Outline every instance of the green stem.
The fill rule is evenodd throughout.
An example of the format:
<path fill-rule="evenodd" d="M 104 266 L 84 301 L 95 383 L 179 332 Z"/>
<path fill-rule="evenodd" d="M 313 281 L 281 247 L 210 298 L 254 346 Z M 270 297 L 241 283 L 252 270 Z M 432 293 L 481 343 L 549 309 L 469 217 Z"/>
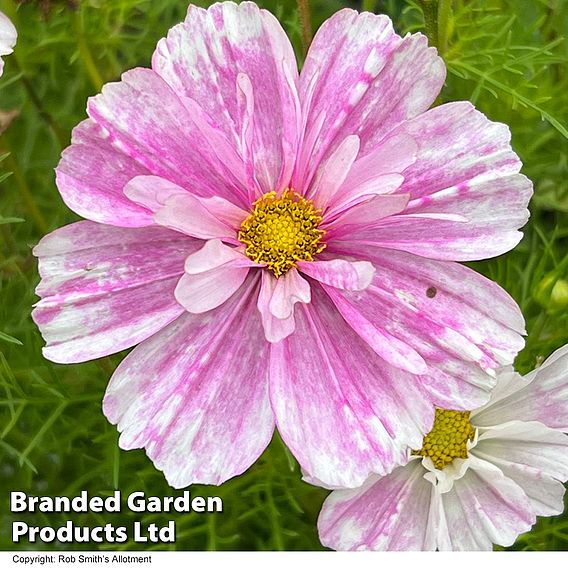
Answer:
<path fill-rule="evenodd" d="M 208 542 L 207 549 L 209 551 L 217 551 L 216 540 L 216 520 L 214 514 L 210 514 L 207 518 L 207 538 Z"/>
<path fill-rule="evenodd" d="M 302 34 L 302 44 L 303 52 L 304 56 L 306 56 L 313 37 L 312 33 L 311 18 L 310 13 L 309 0 L 297 0 L 298 10 L 300 19 Z"/>
<path fill-rule="evenodd" d="M 36 204 L 32 193 L 28 186 L 26 179 L 21 170 L 17 161 L 11 153 L 6 160 L 8 169 L 12 171 L 20 194 L 22 198 L 25 209 L 27 210 L 29 215 L 42 233 L 47 233 L 49 229 L 49 225 Z M 6 139 L 4 139 L 0 150 L 2 153 L 6 151 L 10 152 L 10 147 L 9 147 Z"/>
<path fill-rule="evenodd" d="M 438 0 L 420 0 L 424 19 L 425 31 L 431 45 L 438 47 Z"/>
<path fill-rule="evenodd" d="M 448 47 L 451 17 L 452 13 L 452 0 L 420 0 L 424 19 L 425 31 L 431 45 L 436 46 L 441 56 L 447 51 Z"/>
<path fill-rule="evenodd" d="M 449 31 L 449 27 L 452 9 L 452 0 L 439 0 L 437 17 L 438 21 L 437 31 L 438 35 L 438 50 L 441 56 L 448 50 Z"/>
<path fill-rule="evenodd" d="M 104 81 L 96 65 L 84 33 L 80 11 L 76 11 L 73 17 L 74 28 L 80 55 L 82 61 L 88 74 L 92 84 L 97 92 L 101 91 Z"/>
<path fill-rule="evenodd" d="M 117 442 L 114 447 L 113 458 L 113 486 L 115 490 L 119 488 L 120 468 L 120 463 L 121 451 Z"/>

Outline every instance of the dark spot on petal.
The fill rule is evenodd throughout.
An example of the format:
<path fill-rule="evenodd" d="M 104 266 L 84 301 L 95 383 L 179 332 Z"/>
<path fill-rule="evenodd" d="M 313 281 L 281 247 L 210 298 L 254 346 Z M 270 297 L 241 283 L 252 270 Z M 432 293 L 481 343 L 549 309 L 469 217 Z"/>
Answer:
<path fill-rule="evenodd" d="M 434 287 L 429 287 L 426 291 L 426 296 L 429 298 L 433 298 L 435 297 L 437 293 L 437 289 Z"/>

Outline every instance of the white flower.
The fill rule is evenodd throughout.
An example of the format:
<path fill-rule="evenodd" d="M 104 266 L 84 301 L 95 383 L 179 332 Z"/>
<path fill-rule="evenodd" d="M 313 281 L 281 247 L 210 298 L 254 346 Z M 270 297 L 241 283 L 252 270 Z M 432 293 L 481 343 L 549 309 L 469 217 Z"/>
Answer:
<path fill-rule="evenodd" d="M 425 438 L 421 449 L 410 453 L 408 463 L 384 477 L 372 476 L 361 488 L 333 491 L 324 504 L 317 524 L 323 545 L 340 550 L 491 550 L 494 543 L 504 546 L 512 545 L 519 534 L 528 531 L 539 516 L 554 516 L 563 511 L 564 482 L 568 479 L 568 420 L 568 344 L 549 357 L 542 366 L 523 378 L 509 367 L 499 373 L 497 385 L 488 404 L 470 413 L 439 409 L 432 431 Z"/>
<path fill-rule="evenodd" d="M 17 37 L 17 33 L 16 29 L 10 20 L 0 11 L 0 76 L 3 72 L 4 63 L 1 56 L 3 56 L 11 54 L 15 45 Z"/>

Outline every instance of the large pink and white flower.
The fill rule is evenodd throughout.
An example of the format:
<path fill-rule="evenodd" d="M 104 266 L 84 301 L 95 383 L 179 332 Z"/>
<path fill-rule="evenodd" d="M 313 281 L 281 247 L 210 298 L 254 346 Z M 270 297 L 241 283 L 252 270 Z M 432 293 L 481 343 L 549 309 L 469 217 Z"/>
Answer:
<path fill-rule="evenodd" d="M 134 68 L 87 103 L 89 119 L 78 125 L 57 169 L 57 187 L 68 206 L 87 220 L 60 229 L 45 237 L 35 249 L 42 278 L 34 318 L 46 339 L 45 357 L 64 364 L 101 357 L 139 344 L 119 366 L 108 387 L 103 406 L 106 416 L 121 430 L 120 445 L 124 449 L 143 448 L 173 486 L 221 482 L 248 469 L 268 444 L 276 423 L 282 437 L 307 473 L 333 486 L 357 486 L 372 473 L 385 473 L 406 458 L 406 445 L 417 445 L 433 423 L 434 405 L 467 408 L 485 403 L 494 382 L 494 368 L 511 362 L 523 344 L 524 321 L 517 306 L 500 287 L 455 262 L 496 256 L 517 245 L 532 189 L 511 146 L 508 127 L 491 122 L 465 101 L 428 110 L 444 83 L 445 65 L 421 34 L 398 37 L 387 17 L 343 9 L 322 25 L 314 40 L 300 75 L 290 41 L 274 17 L 251 2 L 225 2 L 205 10 L 190 5 L 186 19 L 158 43 L 150 69 Z"/>
<path fill-rule="evenodd" d="M 8 17 L 0 11 L 0 75 L 2 75 L 4 67 L 4 62 L 2 57 L 11 54 L 16 43 L 17 37 L 17 33 L 16 29 Z"/>
<path fill-rule="evenodd" d="M 489 403 L 472 413 L 438 410 L 433 430 L 424 438 L 421 450 L 412 452 L 406 465 L 384 477 L 372 476 L 361 488 L 333 491 L 324 503 L 318 524 L 321 541 L 324 545 L 341 550 L 491 550 L 494 543 L 504 546 L 512 546 L 519 534 L 529 530 L 539 516 L 553 516 L 563 512 L 564 483 L 568 480 L 568 395 L 568 344 L 549 357 L 541 367 L 523 378 L 508 367 L 500 373 Z"/>

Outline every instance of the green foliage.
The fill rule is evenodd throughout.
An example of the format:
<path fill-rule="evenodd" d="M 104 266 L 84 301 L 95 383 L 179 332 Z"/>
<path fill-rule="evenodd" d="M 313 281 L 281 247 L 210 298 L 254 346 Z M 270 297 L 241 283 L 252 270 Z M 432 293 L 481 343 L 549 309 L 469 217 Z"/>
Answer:
<path fill-rule="evenodd" d="M 137 490 L 163 496 L 175 494 L 141 451 L 119 451 L 116 430 L 106 422 L 99 407 L 107 381 L 123 354 L 80 365 L 58 366 L 41 358 L 42 339 L 29 316 L 39 276 L 30 248 L 47 232 L 77 219 L 64 205 L 55 187 L 53 172 L 62 149 L 68 144 L 71 128 L 85 117 L 86 99 L 131 66 L 148 66 L 156 41 L 186 14 L 183 0 L 50 0 L 21 2 L 0 0 L 0 9 L 12 18 L 20 34 L 15 54 L 6 58 L 5 74 L 0 81 L 0 110 L 20 111 L 0 139 L 0 469 L 0 548 L 11 548 L 10 527 L 15 515 L 6 514 L 9 490 L 23 490 L 33 494 L 76 494 L 83 489 L 105 495 L 120 487 L 124 494 Z M 471 264 L 474 268 L 500 283 L 520 303 L 527 320 L 528 344 L 517 360 L 519 370 L 525 373 L 568 340 L 567 284 L 568 280 L 568 198 L 567 61 L 568 2 L 564 0 L 502 0 L 441 2 L 425 27 L 447 61 L 449 78 L 438 102 L 469 99 L 486 115 L 511 126 L 513 145 L 525 164 L 524 171 L 536 184 L 525 238 L 515 251 L 497 259 Z M 192 487 L 194 495 L 222 495 L 226 509 L 221 515 L 173 515 L 179 527 L 176 549 L 320 549 L 314 522 L 327 491 L 302 483 L 300 469 L 277 436 L 254 468 L 221 487 Z M 568 549 L 568 515 L 540 520 L 532 532 L 519 538 L 515 550 Z M 423 2 L 395 0 L 365 1 L 365 6 L 390 15 L 400 33 L 424 31 Z M 259 1 L 279 17 L 301 55 L 301 31 L 294 2 L 281 0 Z M 311 0 L 312 26 L 316 27 L 333 12 L 349 3 L 338 0 Z M 31 524 L 59 526 L 67 520 L 66 514 L 31 514 L 22 519 Z M 95 513 L 73 517 L 80 524 L 94 526 L 108 522 Z M 172 515 L 144 514 L 141 522 L 165 523 Z M 126 513 L 112 518 L 115 524 L 131 524 L 135 516 Z M 109 549 L 132 548 L 131 544 L 104 546 Z M 28 548 L 54 548 L 37 544 Z"/>

